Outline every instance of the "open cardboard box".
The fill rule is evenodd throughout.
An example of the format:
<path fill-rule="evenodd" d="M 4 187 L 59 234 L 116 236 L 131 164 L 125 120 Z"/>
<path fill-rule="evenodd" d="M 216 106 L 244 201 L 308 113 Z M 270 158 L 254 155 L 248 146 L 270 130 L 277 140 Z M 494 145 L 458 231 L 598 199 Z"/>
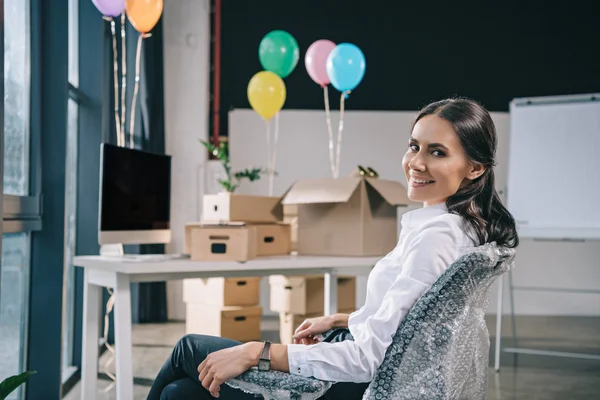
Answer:
<path fill-rule="evenodd" d="M 354 177 L 333 179 L 319 179 L 301 180 L 292 185 L 281 201 L 283 205 L 298 205 L 298 227 L 297 248 L 298 254 L 344 256 L 372 256 L 385 255 L 397 245 L 397 207 L 412 204 L 408 197 L 406 188 L 399 182 L 374 178 Z"/>

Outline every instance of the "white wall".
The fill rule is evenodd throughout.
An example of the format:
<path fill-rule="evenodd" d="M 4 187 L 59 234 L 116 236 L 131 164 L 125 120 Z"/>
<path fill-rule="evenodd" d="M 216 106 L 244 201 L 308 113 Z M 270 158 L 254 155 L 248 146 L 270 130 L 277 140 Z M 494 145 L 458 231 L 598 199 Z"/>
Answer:
<path fill-rule="evenodd" d="M 165 1 L 163 15 L 164 45 L 166 152 L 172 156 L 172 172 L 171 215 L 172 241 L 167 250 L 172 253 L 183 253 L 184 227 L 186 222 L 198 220 L 200 216 L 201 194 L 206 154 L 198 140 L 208 138 L 210 43 L 210 10 L 208 0 L 178 0 L 176 1 Z M 185 320 L 185 305 L 182 299 L 182 281 L 170 281 L 167 287 L 168 318 L 172 320 Z"/>
<path fill-rule="evenodd" d="M 357 164 L 372 166 L 385 178 L 398 180 L 405 183 L 400 163 L 408 141 L 411 122 L 416 114 L 412 112 L 353 111 L 348 109 L 345 114 L 345 123 L 340 172 L 341 176 L 347 175 Z M 516 266 L 513 274 L 515 286 L 581 289 L 600 289 L 600 246 L 600 242 L 570 243 L 523 240 L 518 250 Z M 278 173 L 274 186 L 274 195 L 281 195 L 298 178 L 331 177 L 328 161 L 326 124 L 323 111 L 313 110 L 283 110 L 280 115 L 280 130 L 276 169 Z M 229 125 L 229 138 L 233 168 L 237 169 L 252 165 L 266 165 L 265 136 L 264 122 L 251 110 L 238 109 L 230 112 Z M 600 294 L 563 293 L 551 292 L 520 292 L 515 292 L 515 309 L 518 314 L 551 315 L 600 315 Z M 507 183 L 508 148 L 510 121 L 508 113 L 492 113 L 498 134 L 496 186 L 499 191 L 505 188 Z M 248 193 L 267 194 L 267 179 L 241 186 L 241 191 Z M 261 296 L 263 307 L 268 304 L 268 286 L 263 284 Z M 489 311 L 495 314 L 496 300 L 494 285 L 494 294 L 491 299 Z M 364 286 L 359 282 L 358 298 L 364 297 Z M 333 112 L 332 119 L 335 129 L 337 125 L 338 112 Z M 508 312 L 508 294 L 504 302 L 504 312 Z M 377 142 L 386 144 L 376 146 Z M 556 185 L 558 191 L 562 185 Z"/>

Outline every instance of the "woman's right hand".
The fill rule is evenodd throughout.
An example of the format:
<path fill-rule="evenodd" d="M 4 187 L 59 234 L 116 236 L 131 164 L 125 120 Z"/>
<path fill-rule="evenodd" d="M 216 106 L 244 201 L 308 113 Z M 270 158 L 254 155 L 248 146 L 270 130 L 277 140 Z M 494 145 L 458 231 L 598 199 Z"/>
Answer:
<path fill-rule="evenodd" d="M 294 344 L 314 344 L 319 342 L 316 336 L 332 329 L 334 324 L 334 320 L 333 316 L 323 316 L 319 317 L 306 319 L 295 331 L 293 338 Z"/>

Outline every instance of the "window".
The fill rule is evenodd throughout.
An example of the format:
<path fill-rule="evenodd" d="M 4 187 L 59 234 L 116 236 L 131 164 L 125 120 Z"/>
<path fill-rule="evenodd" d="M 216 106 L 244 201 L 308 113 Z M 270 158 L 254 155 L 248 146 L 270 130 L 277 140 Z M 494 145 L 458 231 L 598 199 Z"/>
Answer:
<path fill-rule="evenodd" d="M 4 0 L 4 114 L 4 193 L 19 196 L 29 196 L 29 165 L 30 89 L 30 13 L 28 0 Z"/>
<path fill-rule="evenodd" d="M 67 134 L 67 144 L 65 210 L 65 249 L 64 266 L 66 279 L 64 291 L 65 295 L 64 302 L 63 332 L 62 355 L 62 379 L 65 383 L 77 369 L 73 366 L 74 310 L 75 269 L 73 265 L 73 257 L 75 256 L 77 183 L 78 137 L 78 110 L 79 106 L 75 98 L 79 83 L 78 74 L 78 11 L 77 0 L 69 0 L 68 20 L 69 28 L 68 34 L 69 38 L 68 43 L 68 75 L 70 90 L 67 114 L 68 121 Z"/>
<path fill-rule="evenodd" d="M 2 251 L 0 285 L 0 353 L 0 380 L 21 373 L 25 368 L 25 361 L 24 357 L 26 344 L 27 328 L 29 273 L 29 256 L 30 242 L 28 233 L 2 234 Z M 22 399 L 22 388 L 9 395 L 8 399 Z"/>
<path fill-rule="evenodd" d="M 0 19 L 4 28 L 2 45 L 3 49 L 3 96 L 4 123 L 0 130 L 0 138 L 4 151 L 0 153 L 0 163 L 3 167 L 0 195 L 2 215 L 2 222 L 0 232 L 2 238 L 0 272 L 0 355 L 0 381 L 9 376 L 23 372 L 26 367 L 29 303 L 30 239 L 32 230 L 39 229 L 40 221 L 38 188 L 33 184 L 32 158 L 31 121 L 31 54 L 30 0 L 3 0 L 4 9 Z M 9 395 L 8 399 L 23 399 L 26 387 L 22 386 L 17 390 Z"/>

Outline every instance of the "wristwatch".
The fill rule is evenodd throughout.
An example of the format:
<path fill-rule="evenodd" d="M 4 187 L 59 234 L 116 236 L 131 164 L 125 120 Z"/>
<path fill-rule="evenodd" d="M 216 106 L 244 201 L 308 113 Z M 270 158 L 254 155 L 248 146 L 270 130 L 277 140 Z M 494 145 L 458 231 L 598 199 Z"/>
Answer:
<path fill-rule="evenodd" d="M 258 370 L 261 371 L 268 371 L 271 369 L 270 352 L 270 347 L 271 343 L 269 341 L 265 341 L 264 344 L 263 348 L 261 352 L 258 364 Z"/>

